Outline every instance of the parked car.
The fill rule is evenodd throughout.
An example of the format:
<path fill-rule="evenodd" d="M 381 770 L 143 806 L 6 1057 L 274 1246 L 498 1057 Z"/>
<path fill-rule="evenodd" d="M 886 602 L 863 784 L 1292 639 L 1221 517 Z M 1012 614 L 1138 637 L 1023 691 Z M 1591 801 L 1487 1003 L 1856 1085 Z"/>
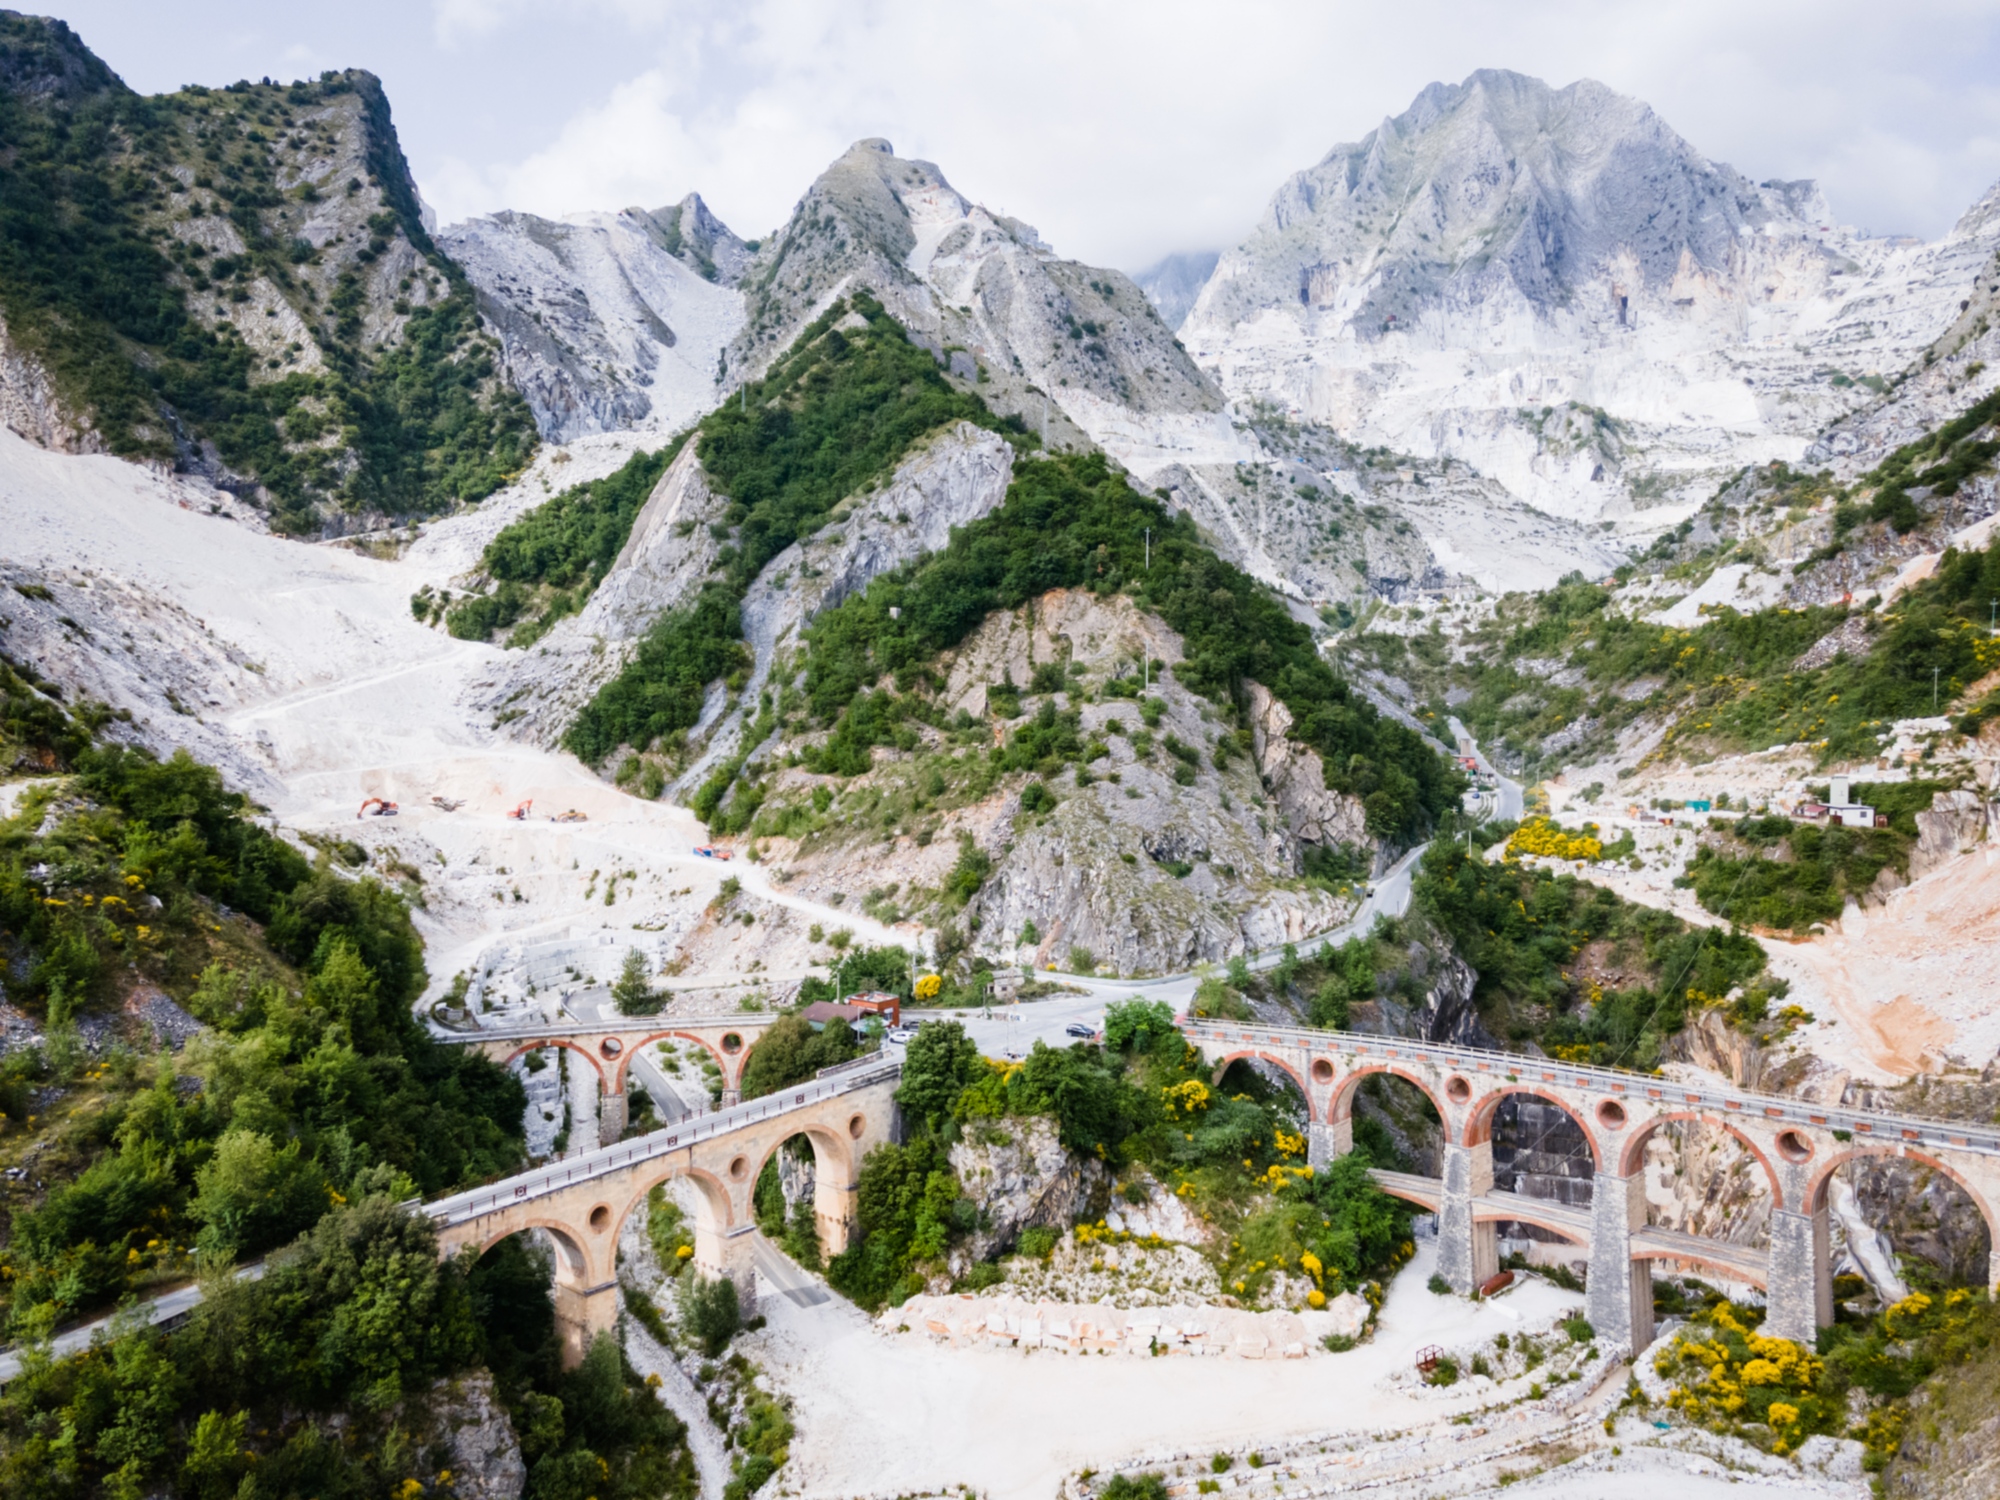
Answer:
<path fill-rule="evenodd" d="M 1096 1035 L 1096 1029 L 1087 1022 L 1077 1021 L 1068 1024 L 1065 1028 L 1065 1036 L 1088 1039 Z"/>
<path fill-rule="evenodd" d="M 892 1044 L 905 1045 L 915 1039 L 918 1033 L 916 1028 L 912 1026 L 899 1026 L 889 1030 L 886 1034 L 887 1040 Z"/>

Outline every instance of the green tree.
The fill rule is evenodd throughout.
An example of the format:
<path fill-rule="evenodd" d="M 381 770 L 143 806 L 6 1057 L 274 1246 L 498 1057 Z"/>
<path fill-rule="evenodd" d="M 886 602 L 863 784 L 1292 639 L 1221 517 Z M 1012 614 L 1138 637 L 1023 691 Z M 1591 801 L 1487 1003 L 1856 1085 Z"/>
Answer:
<path fill-rule="evenodd" d="M 908 1117 L 930 1130 L 937 1130 L 950 1119 L 960 1094 L 986 1070 L 979 1050 L 959 1021 L 934 1021 L 922 1027 L 906 1047 L 903 1071 L 895 1096 Z"/>
<path fill-rule="evenodd" d="M 817 1032 L 801 1015 L 781 1017 L 758 1040 L 745 1063 L 742 1079 L 742 1096 L 745 1100 L 760 1097 L 808 1079 L 820 1070 L 855 1058 L 865 1049 L 847 1021 L 835 1017 Z"/>
<path fill-rule="evenodd" d="M 196 1194 L 189 1214 L 204 1226 L 200 1240 L 202 1250 L 228 1258 L 257 1252 L 289 1239 L 317 1219 L 326 1206 L 328 1185 L 318 1163 L 305 1155 L 296 1139 L 279 1148 L 267 1136 L 244 1129 L 232 1129 L 221 1137 L 208 1161 L 196 1173 Z"/>
<path fill-rule="evenodd" d="M 650 967 L 642 952 L 636 947 L 628 950 L 618 979 L 612 987 L 611 994 L 620 1011 L 629 1016 L 658 1014 L 667 998 L 652 989 Z"/>
<path fill-rule="evenodd" d="M 1178 1038 L 1172 1005 L 1164 1001 L 1146 1001 L 1135 998 L 1129 1001 L 1113 1003 L 1106 1008 L 1103 1029 L 1105 1049 L 1115 1052 L 1146 1051 L 1169 1038 Z"/>

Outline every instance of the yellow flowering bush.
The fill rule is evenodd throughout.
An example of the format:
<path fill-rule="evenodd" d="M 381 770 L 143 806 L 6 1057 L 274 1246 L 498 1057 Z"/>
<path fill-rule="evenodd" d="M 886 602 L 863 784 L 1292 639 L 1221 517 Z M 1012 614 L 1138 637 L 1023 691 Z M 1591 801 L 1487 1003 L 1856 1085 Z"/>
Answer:
<path fill-rule="evenodd" d="M 1537 855 L 1568 860 L 1596 860 L 1601 857 L 1603 846 L 1596 824 L 1587 824 L 1581 832 L 1573 833 L 1545 817 L 1532 817 L 1520 825 L 1510 839 L 1507 848 L 1508 857 Z"/>
<path fill-rule="evenodd" d="M 942 988 L 942 977 L 936 974 L 925 974 L 918 978 L 914 987 L 914 997 L 919 1001 L 929 1001 L 937 998 Z"/>
<path fill-rule="evenodd" d="M 1211 1092 L 1208 1086 L 1197 1079 L 1189 1079 L 1162 1089 L 1162 1100 L 1165 1112 L 1171 1118 L 1187 1118 L 1206 1111 L 1211 1101 Z"/>
<path fill-rule="evenodd" d="M 1841 1404 L 1820 1390 L 1824 1364 L 1815 1354 L 1795 1342 L 1763 1335 L 1731 1304 L 1719 1303 L 1700 1312 L 1655 1361 L 1656 1372 L 1675 1381 L 1666 1403 L 1694 1422 L 1722 1430 L 1760 1422 L 1771 1428 L 1773 1451 L 1782 1454 L 1795 1449 L 1808 1433 L 1832 1430 L 1841 1414 Z"/>

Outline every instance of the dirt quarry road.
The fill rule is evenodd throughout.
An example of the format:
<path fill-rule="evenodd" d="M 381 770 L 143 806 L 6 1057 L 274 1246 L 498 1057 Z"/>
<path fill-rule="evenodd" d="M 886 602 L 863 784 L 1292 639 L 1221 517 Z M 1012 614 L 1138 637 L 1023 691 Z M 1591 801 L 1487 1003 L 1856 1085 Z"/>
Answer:
<path fill-rule="evenodd" d="M 54 595 L 44 660 L 87 693 L 127 709 L 169 744 L 186 744 L 298 832 L 354 840 L 422 878 L 419 921 L 436 986 L 491 945 L 570 933 L 704 932 L 687 982 L 736 980 L 750 966 L 765 981 L 795 980 L 809 968 L 805 927 L 848 928 L 863 942 L 910 944 L 913 935 L 786 891 L 770 872 L 742 858 L 724 866 L 694 853 L 707 834 L 688 810 L 624 795 L 568 754 L 508 740 L 468 701 L 470 684 L 503 654 L 499 647 L 456 640 L 412 617 L 411 595 L 460 574 L 504 522 L 547 497 L 548 456 L 519 483 L 475 512 L 434 523 L 398 559 L 378 559 L 338 543 L 305 544 L 264 534 L 212 510 L 213 492 L 114 459 L 50 454 L 0 429 L 0 531 L 6 535 L 5 576 L 49 587 Z M 703 929 L 700 915 L 730 876 L 765 922 L 727 934 Z M 625 451 L 612 444 L 563 464 L 552 488 L 615 468 Z M 356 817 L 368 796 L 400 803 L 397 818 Z M 604 902 L 599 871 L 621 884 L 615 904 Z M 505 813 L 530 798 L 534 813 L 518 822 Z M 588 821 L 554 824 L 551 816 L 573 808 Z M 462 801 L 455 813 L 432 807 L 432 796 Z"/>

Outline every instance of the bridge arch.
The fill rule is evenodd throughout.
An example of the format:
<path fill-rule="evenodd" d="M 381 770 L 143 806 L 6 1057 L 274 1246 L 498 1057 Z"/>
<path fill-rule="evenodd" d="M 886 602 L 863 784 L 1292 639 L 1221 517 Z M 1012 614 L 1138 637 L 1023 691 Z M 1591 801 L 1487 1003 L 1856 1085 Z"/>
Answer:
<path fill-rule="evenodd" d="M 758 1037 L 744 1034 L 751 1028 L 731 1029 L 714 1041 L 685 1028 L 664 1026 L 640 1035 L 628 1035 L 617 1038 L 622 1048 L 609 1060 L 613 1071 L 613 1085 L 618 1092 L 625 1091 L 631 1062 L 646 1047 L 664 1040 L 681 1040 L 697 1045 L 707 1052 L 720 1070 L 726 1088 L 737 1088 L 741 1070 Z M 725 1045 L 733 1036 L 739 1045 L 732 1051 Z"/>
<path fill-rule="evenodd" d="M 552 1047 L 563 1048 L 585 1059 L 594 1069 L 598 1078 L 601 1092 L 611 1087 L 604 1068 L 605 1060 L 595 1054 L 578 1039 L 558 1036 L 549 1036 L 538 1039 L 524 1040 L 502 1059 L 499 1065 L 503 1068 L 510 1068 L 515 1061 L 527 1054 Z"/>
<path fill-rule="evenodd" d="M 1750 1153 L 1762 1169 L 1774 1212 L 1787 1209 L 1780 1176 L 1765 1149 L 1723 1112 L 1684 1109 L 1664 1112 L 1650 1116 L 1638 1124 L 1621 1148 L 1617 1168 L 1618 1176 L 1628 1177 L 1643 1170 L 1647 1145 L 1658 1130 L 1673 1122 L 1692 1122 L 1723 1130 Z"/>
<path fill-rule="evenodd" d="M 1332 1124 L 1351 1119 L 1355 1097 L 1368 1076 L 1379 1074 L 1397 1078 L 1413 1086 L 1423 1094 L 1444 1124 L 1445 1144 L 1451 1145 L 1450 1115 L 1445 1101 L 1427 1078 L 1417 1071 L 1395 1063 L 1368 1061 L 1339 1076 L 1327 1112 L 1327 1123 Z"/>
<path fill-rule="evenodd" d="M 556 1274 L 559 1280 L 582 1283 L 590 1277 L 591 1267 L 588 1247 L 577 1238 L 574 1226 L 563 1220 L 550 1217 L 532 1217 L 480 1237 L 471 1244 L 476 1258 L 484 1255 L 502 1241 L 529 1230 L 539 1229 L 548 1233 L 555 1245 Z"/>
<path fill-rule="evenodd" d="M 1963 1173 L 1933 1153 L 1901 1142 L 1856 1140 L 1841 1144 L 1823 1163 L 1818 1163 L 1804 1190 L 1803 1201 L 1808 1212 L 1816 1215 L 1826 1209 L 1831 1181 L 1839 1168 L 1852 1162 L 1872 1158 L 1903 1158 L 1921 1163 L 1949 1180 L 1964 1194 L 1982 1218 L 1988 1234 L 1989 1270 L 1985 1278 L 1990 1290 L 1994 1280 L 1995 1251 L 2000 1251 L 2000 1223 L 1990 1198 Z"/>
<path fill-rule="evenodd" d="M 1475 1222 L 1512 1223 L 1529 1224 L 1573 1245 L 1589 1248 L 1590 1238 L 1587 1233 L 1580 1234 L 1574 1224 L 1564 1223 L 1554 1216 L 1536 1212 L 1532 1206 L 1525 1209 L 1511 1205 L 1505 1210 L 1476 1210 L 1474 1216 Z"/>
<path fill-rule="evenodd" d="M 1677 1265 L 1700 1267 L 1726 1281 L 1768 1289 L 1769 1281 L 1768 1274 L 1753 1269 L 1748 1265 L 1733 1261 L 1721 1254 L 1711 1256 L 1692 1244 L 1677 1245 L 1670 1251 L 1642 1244 L 1633 1244 L 1629 1258 L 1635 1262 L 1665 1261 Z"/>
<path fill-rule="evenodd" d="M 1526 1082 L 1498 1084 L 1470 1104 L 1465 1127 L 1465 1144 L 1469 1147 L 1491 1142 L 1493 1123 L 1500 1107 L 1510 1097 L 1527 1095 L 1552 1105 L 1577 1126 L 1591 1154 L 1593 1174 L 1605 1171 L 1604 1153 L 1591 1112 L 1560 1093 Z"/>
<path fill-rule="evenodd" d="M 1312 1111 L 1312 1093 L 1305 1078 L 1294 1063 L 1283 1058 L 1261 1050 L 1244 1049 L 1227 1053 L 1214 1064 L 1211 1074 L 1212 1083 L 1218 1087 L 1230 1067 L 1237 1062 L 1262 1062 L 1278 1069 L 1288 1077 L 1310 1120 Z"/>

